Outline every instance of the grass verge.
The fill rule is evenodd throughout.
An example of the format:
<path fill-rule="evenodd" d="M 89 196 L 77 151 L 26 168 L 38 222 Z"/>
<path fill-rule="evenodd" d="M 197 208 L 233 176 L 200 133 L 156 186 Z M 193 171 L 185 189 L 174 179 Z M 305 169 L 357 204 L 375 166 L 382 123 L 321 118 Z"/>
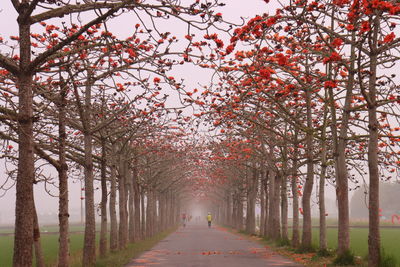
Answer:
<path fill-rule="evenodd" d="M 150 249 L 170 234 L 176 230 L 176 228 L 166 231 L 162 232 L 152 237 L 145 240 L 139 241 L 135 243 L 129 244 L 126 249 L 120 251 L 109 253 L 106 258 L 98 259 L 95 266 L 98 267 L 107 267 L 111 266 L 116 267 L 123 266 L 130 262 L 132 258 L 136 258 L 145 251 Z M 80 266 L 79 264 L 75 266 Z M 74 266 L 76 265 L 71 265 Z"/>
<path fill-rule="evenodd" d="M 57 261 L 58 249 L 58 234 L 50 234 L 52 235 L 41 234 L 41 240 L 42 248 L 45 262 L 47 266 L 52 266 Z M 10 235 L 8 236 L 0 236 L 0 267 L 7 267 L 12 266 L 14 236 Z M 70 248 L 71 256 L 82 250 L 83 244 L 83 234 L 72 234 L 69 236 L 70 240 Z"/>
<path fill-rule="evenodd" d="M 316 250 L 317 247 L 314 243 L 313 246 L 312 253 L 308 250 L 304 251 L 300 249 L 296 249 L 290 246 L 287 242 L 287 240 L 281 240 L 275 241 L 262 238 L 261 237 L 247 234 L 243 231 L 238 231 L 228 226 L 224 226 L 223 230 L 236 234 L 247 240 L 252 240 L 261 244 L 267 249 L 269 249 L 280 255 L 292 260 L 293 261 L 301 264 L 308 267 L 336 266 L 331 263 L 335 260 L 336 255 L 332 249 L 328 249 L 327 251 L 320 252 Z M 355 265 L 352 265 L 358 267 L 367 265 L 360 257 L 355 257 Z"/>
<path fill-rule="evenodd" d="M 355 265 L 355 256 L 353 252 L 349 250 L 346 250 L 342 255 L 338 255 L 333 261 L 334 266 L 335 265 L 342 266 Z"/>
<path fill-rule="evenodd" d="M 109 253 L 105 259 L 99 259 L 95 266 L 111 266 L 115 267 L 122 266 L 129 262 L 131 258 L 137 257 L 138 255 L 152 247 L 171 233 L 177 229 L 171 229 L 171 230 L 160 233 L 151 238 L 128 245 L 127 249 L 113 253 Z M 58 234 L 52 234 L 50 235 L 41 235 L 41 240 L 46 266 L 56 266 L 58 251 Z M 70 235 L 70 267 L 82 267 L 83 243 L 83 233 L 75 233 Z M 14 236 L 0 236 L 0 267 L 12 267 L 13 242 Z M 96 236 L 96 244 L 98 241 L 98 233 Z"/>

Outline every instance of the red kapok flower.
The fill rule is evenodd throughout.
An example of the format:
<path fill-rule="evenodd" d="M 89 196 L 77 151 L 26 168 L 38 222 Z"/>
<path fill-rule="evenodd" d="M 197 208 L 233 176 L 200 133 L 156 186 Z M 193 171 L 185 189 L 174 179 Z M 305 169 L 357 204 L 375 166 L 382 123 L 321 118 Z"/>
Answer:
<path fill-rule="evenodd" d="M 384 43 L 389 43 L 393 41 L 395 37 L 395 35 L 392 31 L 391 33 L 385 36 L 384 39 Z"/>

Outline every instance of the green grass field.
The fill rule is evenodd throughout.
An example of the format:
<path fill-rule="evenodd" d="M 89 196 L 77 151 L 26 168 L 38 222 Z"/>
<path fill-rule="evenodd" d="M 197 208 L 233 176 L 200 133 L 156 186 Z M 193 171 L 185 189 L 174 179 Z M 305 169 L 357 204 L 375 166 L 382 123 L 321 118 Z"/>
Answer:
<path fill-rule="evenodd" d="M 366 256 L 368 249 L 368 229 L 362 228 L 352 228 L 350 231 L 351 244 L 351 248 L 355 254 L 362 256 Z M 399 261 L 400 261 L 399 247 L 398 240 L 400 240 L 400 229 L 381 229 L 381 244 L 387 254 L 397 254 Z M 337 229 L 328 229 L 328 242 L 330 247 L 337 247 Z M 314 240 L 315 244 L 318 244 L 318 236 L 319 232 L 316 228 Z"/>
<path fill-rule="evenodd" d="M 387 255 L 393 255 L 396 259 L 399 265 L 400 263 L 400 246 L 399 242 L 400 238 L 400 228 L 381 228 L 381 245 Z M 368 248 L 368 228 L 351 228 L 350 233 L 350 238 L 351 242 L 350 246 L 352 251 L 355 255 L 360 256 L 364 258 L 367 256 Z M 329 228 L 327 230 L 328 247 L 334 249 L 337 247 L 337 236 L 338 232 L 337 229 Z M 315 228 L 313 230 L 313 245 L 318 249 L 319 239 L 319 229 Z"/>
<path fill-rule="evenodd" d="M 128 245 L 127 249 L 114 253 L 109 253 L 105 259 L 98 260 L 96 266 L 102 267 L 111 266 L 124 266 L 133 257 L 137 256 L 144 251 L 149 249 L 176 229 L 171 229 L 171 230 L 160 233 L 151 238 L 132 244 Z M 42 247 L 45 260 L 47 266 L 53 266 L 57 259 L 58 251 L 58 235 L 54 234 L 44 235 L 42 233 L 41 238 Z M 13 235 L 8 236 L 0 236 L 0 267 L 12 267 L 13 239 Z M 81 262 L 83 243 L 83 234 L 70 234 L 71 263 L 70 261 L 71 267 L 77 267 L 81 266 Z M 98 242 L 98 234 L 97 238 L 96 242 Z"/>
<path fill-rule="evenodd" d="M 43 252 L 45 259 L 47 263 L 55 262 L 57 260 L 58 248 L 58 235 L 41 235 L 41 240 Z M 5 267 L 12 266 L 13 240 L 13 236 L 0 236 L 0 266 Z M 70 234 L 70 243 L 71 255 L 79 251 L 83 248 L 83 234 Z"/>

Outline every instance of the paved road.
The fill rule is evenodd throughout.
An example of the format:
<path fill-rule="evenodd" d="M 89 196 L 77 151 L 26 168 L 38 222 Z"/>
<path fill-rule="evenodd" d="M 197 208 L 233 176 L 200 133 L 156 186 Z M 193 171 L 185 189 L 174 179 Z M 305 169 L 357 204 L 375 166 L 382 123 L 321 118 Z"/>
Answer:
<path fill-rule="evenodd" d="M 210 229 L 204 224 L 189 224 L 185 228 L 181 228 L 163 240 L 151 250 L 144 253 L 138 258 L 132 260 L 126 267 L 156 266 L 165 267 L 234 267 L 244 266 L 259 267 L 273 266 L 298 267 L 303 265 L 296 264 L 289 260 L 273 253 L 272 251 L 253 241 L 247 240 L 237 235 L 230 233 L 219 227 L 213 227 Z"/>

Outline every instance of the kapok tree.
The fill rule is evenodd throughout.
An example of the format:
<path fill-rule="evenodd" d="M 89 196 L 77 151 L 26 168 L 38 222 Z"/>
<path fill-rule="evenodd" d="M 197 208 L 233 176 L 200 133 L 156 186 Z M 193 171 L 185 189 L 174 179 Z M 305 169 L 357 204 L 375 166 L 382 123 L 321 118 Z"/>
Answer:
<path fill-rule="evenodd" d="M 320 21 L 303 16 L 300 20 L 317 29 L 329 45 L 332 54 L 324 59 L 324 63 L 334 60 L 335 55 L 339 60 L 345 52 L 342 48 L 343 44 L 351 49 L 346 66 L 348 77 L 346 83 L 346 98 L 344 103 L 342 124 L 337 143 L 338 151 L 338 157 L 336 161 L 338 166 L 345 162 L 346 130 L 351 110 L 360 110 L 360 106 L 355 109 L 352 105 L 352 95 L 356 99 L 360 97 L 365 100 L 368 111 L 368 165 L 370 180 L 370 204 L 369 264 L 376 267 L 379 263 L 379 196 L 378 145 L 380 126 L 376 115 L 383 111 L 388 103 L 394 102 L 396 98 L 393 94 L 393 84 L 390 76 L 380 73 L 378 66 L 390 69 L 392 66 L 385 63 L 396 61 L 395 51 L 399 44 L 393 31 L 399 11 L 399 5 L 394 3 L 366 1 L 362 3 L 358 1 L 350 2 L 344 2 L 328 3 L 324 5 L 315 5 L 311 10 L 313 15 L 320 14 L 321 18 L 328 17 L 331 21 L 331 27 Z M 348 229 L 339 229 L 339 254 L 343 253 L 348 247 Z M 338 183 L 347 185 L 347 172 L 338 170 Z M 345 195 L 346 186 L 340 186 L 338 198 L 340 202 Z M 340 217 L 348 215 L 348 207 L 339 208 Z M 296 7 L 304 10 L 305 5 L 301 4 Z M 333 130 L 335 135 L 338 130 Z"/>
<path fill-rule="evenodd" d="M 90 27 L 107 19 L 123 8 L 134 9 L 143 9 L 154 12 L 154 17 L 158 16 L 155 12 L 160 12 L 161 17 L 169 18 L 169 16 L 182 17 L 184 13 L 189 16 L 197 15 L 201 18 L 197 22 L 181 19 L 191 24 L 202 25 L 210 21 L 214 21 L 215 17 L 209 9 L 214 5 L 200 5 L 199 1 L 187 7 L 178 7 L 173 3 L 164 2 L 162 6 L 148 4 L 143 2 L 135 2 L 124 0 L 113 2 L 102 1 L 94 3 L 77 4 L 65 3 L 61 1 L 45 1 L 13 0 L 12 3 L 19 16 L 17 20 L 20 34 L 16 38 L 19 42 L 19 55 L 15 57 L 5 52 L 0 55 L 0 65 L 14 75 L 19 91 L 18 113 L 19 117 L 19 162 L 17 182 L 16 220 L 14 262 L 14 266 L 31 265 L 33 236 L 32 231 L 33 219 L 33 190 L 32 183 L 34 179 L 33 140 L 33 108 L 32 104 L 33 94 L 33 77 L 50 57 L 75 40 Z M 73 18 L 80 13 L 94 10 L 102 10 L 101 15 L 83 24 L 81 29 L 70 35 L 61 37 L 53 45 L 45 50 L 41 49 L 32 50 L 31 34 L 31 29 L 34 24 L 54 18 L 69 16 Z M 94 260 L 94 255 L 86 257 L 91 265 Z M 37 55 L 32 57 L 32 51 Z"/>
<path fill-rule="evenodd" d="M 233 94 L 237 106 L 250 103 L 257 112 L 253 112 L 259 117 L 267 106 L 269 114 L 273 114 L 277 117 L 285 118 L 287 122 L 307 135 L 308 159 L 308 176 L 303 197 L 303 204 L 304 216 L 306 223 L 303 230 L 310 234 L 303 234 L 303 247 L 311 247 L 311 215 L 309 205 L 309 199 L 311 195 L 313 180 L 313 130 L 316 120 L 311 115 L 318 106 L 318 102 L 312 101 L 310 96 L 320 90 L 322 86 L 320 79 L 321 73 L 317 70 L 312 69 L 312 58 L 308 59 L 303 56 L 301 47 L 308 47 L 299 40 L 310 35 L 308 31 L 298 31 L 296 37 L 286 37 L 276 32 L 272 26 L 276 22 L 276 18 L 268 18 L 256 17 L 244 27 L 235 31 L 236 35 L 232 39 L 233 44 L 228 47 L 228 52 L 232 52 L 233 46 L 240 41 L 254 43 L 254 48 L 249 51 L 241 51 L 234 54 L 238 61 L 250 60 L 251 64 L 242 62 L 236 65 L 232 62 L 227 62 L 228 66 L 221 68 L 221 72 L 243 73 L 239 80 L 242 83 L 235 83 L 235 79 L 228 75 L 225 79 L 229 85 L 235 88 Z M 290 111 L 291 107 L 299 105 L 303 99 L 304 122 L 297 112 Z M 255 39 L 265 43 L 264 47 L 256 43 Z M 276 52 L 271 48 L 274 44 L 277 48 Z M 285 45 L 287 47 L 286 54 L 283 54 Z M 271 102 L 272 106 L 264 105 Z"/>
<path fill-rule="evenodd" d="M 332 117 L 336 121 L 335 113 L 338 108 L 336 101 L 333 97 L 333 88 L 337 87 L 338 83 L 335 79 L 335 73 L 339 74 L 344 77 L 343 82 L 345 86 L 345 101 L 343 108 L 342 123 L 339 136 L 337 127 L 332 128 L 335 145 L 335 151 L 336 172 L 338 184 L 339 216 L 339 254 L 345 253 L 349 246 L 348 229 L 347 178 L 345 165 L 346 155 L 346 139 L 351 108 L 352 95 L 357 93 L 352 90 L 355 85 L 356 75 L 361 86 L 358 95 L 363 94 L 363 100 L 367 96 L 375 98 L 374 90 L 362 84 L 363 79 L 368 79 L 368 85 L 374 84 L 376 87 L 377 73 L 376 67 L 378 62 L 384 63 L 390 56 L 380 61 L 375 53 L 387 51 L 397 45 L 394 33 L 386 32 L 384 28 L 378 27 L 383 19 L 383 14 L 388 13 L 395 17 L 398 11 L 398 5 L 384 2 L 367 2 L 361 3 L 357 1 L 352 3 L 347 2 L 320 4 L 315 2 L 309 6 L 304 2 L 297 2 L 293 5 L 278 11 L 276 16 L 267 18 L 265 23 L 272 25 L 281 22 L 287 23 L 285 31 L 290 32 L 297 25 L 307 24 L 309 29 L 313 29 L 319 36 L 319 41 L 327 48 L 314 51 L 323 56 L 322 64 L 328 64 L 327 79 L 325 83 L 331 97 Z M 375 245 L 380 242 L 371 242 L 371 265 L 377 265 L 378 254 Z M 376 216 L 370 221 L 374 227 L 371 231 L 371 240 L 376 238 L 377 226 L 377 211 L 376 206 L 372 213 Z M 347 62 L 340 53 L 346 52 L 342 48 L 343 43 L 349 46 L 350 53 Z M 377 179 L 376 159 L 374 167 L 370 172 L 372 180 Z M 254 29 L 254 35 L 262 35 L 262 25 Z M 376 135 L 370 133 L 370 137 L 375 137 L 368 143 L 376 147 Z M 374 50 L 358 45 L 368 41 L 370 48 L 372 43 Z M 337 14 L 344 15 L 344 20 L 336 20 Z M 330 19 L 333 23 L 325 25 L 324 18 Z M 370 108 L 377 105 L 379 99 L 374 105 L 371 101 L 367 102 Z M 363 71 L 363 68 L 369 68 L 373 65 L 373 70 Z M 387 29 L 396 25 L 389 22 Z M 372 122 L 369 129 L 375 129 Z M 374 60 L 370 61 L 371 55 L 375 56 Z M 391 99 L 395 101 L 396 97 L 392 95 Z M 329 64 L 336 61 L 335 66 Z M 372 94 L 367 94 L 370 89 Z M 373 118 L 377 116 L 369 114 Z M 361 70 L 357 75 L 357 70 Z M 367 72 L 371 76 L 365 75 Z M 368 90 L 362 88 L 369 88 Z"/>
<path fill-rule="evenodd" d="M 37 91 L 44 101 L 54 102 L 55 106 L 59 106 L 61 102 L 56 90 L 60 87 L 60 96 L 64 94 L 64 106 L 67 101 L 70 105 L 78 102 L 76 110 L 80 112 L 76 115 L 68 113 L 68 120 L 59 122 L 59 129 L 63 123 L 75 129 L 77 133 L 87 133 L 92 135 L 114 121 L 120 114 L 128 109 L 129 104 L 144 96 L 139 92 L 135 92 L 136 96 L 130 100 L 122 101 L 117 105 L 117 101 L 110 105 L 115 108 L 109 111 L 114 115 L 110 116 L 100 111 L 95 115 L 102 119 L 101 123 L 92 127 L 85 124 L 90 124 L 92 109 L 90 105 L 80 102 L 82 97 L 87 103 L 92 101 L 92 97 L 80 96 L 78 88 L 86 88 L 85 92 L 96 98 L 96 94 L 92 92 L 94 88 L 99 89 L 97 97 L 103 104 L 106 92 L 113 91 L 110 95 L 125 94 L 129 91 L 128 87 L 140 85 L 149 88 L 144 82 L 136 76 L 136 82 L 128 82 L 121 80 L 121 73 L 132 69 L 132 64 L 138 62 L 131 59 L 137 57 L 143 51 L 148 54 L 150 50 L 158 48 L 157 42 L 154 46 L 147 41 L 140 41 L 139 36 L 135 41 L 134 46 L 132 36 L 124 41 L 116 41 L 111 33 L 104 31 L 100 31 L 100 24 L 97 24 L 82 34 L 79 38 L 50 59 L 43 67 L 44 77 L 37 75 L 35 79 Z M 78 26 L 73 24 L 71 28 L 60 29 L 55 26 L 42 23 L 46 30 L 44 34 L 33 34 L 33 38 L 38 42 L 34 46 L 47 47 L 52 46 L 57 36 L 65 34 L 69 35 L 77 31 Z M 87 183 L 85 201 L 89 201 L 86 211 L 90 212 L 92 220 L 87 219 L 86 222 L 94 221 L 94 209 L 92 185 L 93 181 Z M 68 254 L 68 245 L 60 245 L 60 257 Z M 60 219 L 67 217 L 68 208 L 63 201 L 59 201 L 63 203 L 64 211 L 60 211 Z M 67 86 L 74 89 L 76 100 L 65 99 L 73 94 L 66 89 Z M 79 126 L 79 122 L 71 119 L 78 115 L 83 116 L 83 127 Z M 54 109 L 44 114 L 49 117 L 62 112 L 61 110 L 54 113 Z M 150 99 L 153 93 L 149 93 L 148 99 L 158 106 L 162 107 L 162 103 L 156 103 L 155 99 Z M 114 79 L 110 83 L 104 82 L 114 76 L 119 77 L 120 83 Z M 68 201 L 68 196 L 64 189 L 59 195 Z M 69 231 L 63 231 L 65 223 L 60 223 L 61 233 L 66 233 Z M 135 27 L 136 31 L 135 35 L 139 35 L 142 31 Z M 61 238 L 60 241 L 68 242 L 68 238 Z M 86 158 L 91 157 L 91 151 L 86 154 Z M 84 243 L 94 243 L 94 234 L 91 242 Z M 88 167 L 94 164 L 83 164 Z M 161 65 L 157 64 L 157 68 L 161 69 Z M 147 59 L 146 54 L 142 60 Z M 92 227 L 86 229 L 94 229 L 92 222 Z M 66 261 L 60 259 L 60 263 Z M 42 124 L 47 123 L 43 120 Z M 121 50 L 127 53 L 121 53 Z"/>

